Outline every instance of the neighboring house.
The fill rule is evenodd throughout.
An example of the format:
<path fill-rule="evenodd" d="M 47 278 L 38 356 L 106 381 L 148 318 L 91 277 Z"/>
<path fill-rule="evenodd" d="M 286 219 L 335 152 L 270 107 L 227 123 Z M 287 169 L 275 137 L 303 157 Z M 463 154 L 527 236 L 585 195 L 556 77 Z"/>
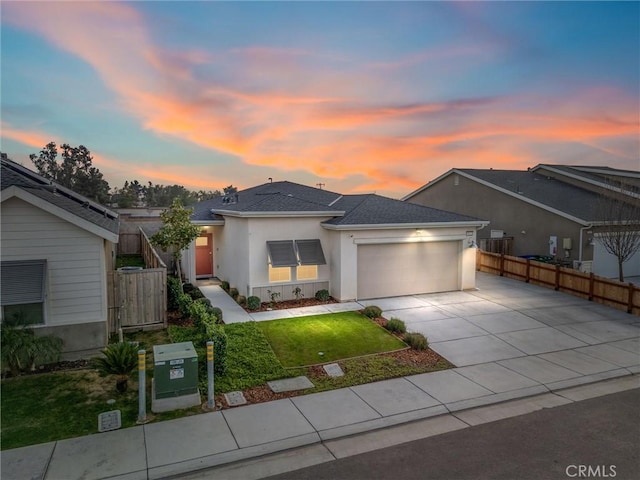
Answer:
<path fill-rule="evenodd" d="M 327 289 L 333 297 L 341 301 L 475 288 L 475 248 L 468 248 L 474 245 L 477 230 L 488 222 L 466 216 L 407 203 L 372 194 L 344 195 L 325 190 L 283 181 L 265 184 L 196 204 L 192 222 L 203 227 L 203 233 L 183 255 L 184 271 L 187 279 L 192 282 L 199 278 L 215 276 L 228 282 L 244 296 L 256 295 L 266 302 L 272 293 L 278 293 L 280 300 L 294 298 L 294 289 L 299 288 L 305 297 L 312 297 L 318 289 Z"/>
<path fill-rule="evenodd" d="M 599 221 L 597 205 L 602 195 L 612 191 L 624 196 L 629 203 L 640 203 L 640 172 L 613 169 L 608 167 L 590 167 L 541 164 L 526 171 L 483 169 L 453 169 L 404 197 L 407 202 L 451 210 L 466 215 L 488 218 L 491 226 L 479 233 L 480 244 L 486 244 L 485 239 L 504 237 L 510 241 L 510 253 L 517 256 L 535 255 L 552 257 L 575 268 L 610 278 L 618 277 L 617 259 L 608 253 L 597 239 Z M 625 276 L 640 276 L 640 252 L 623 264 Z"/>
<path fill-rule="evenodd" d="M 1 191 L 0 196 L 1 230 L 0 268 L 1 272 L 0 297 L 2 319 L 18 314 L 24 316 L 38 334 L 52 334 L 64 339 L 63 353 L 65 359 L 80 358 L 107 345 L 107 271 L 113 270 L 115 262 L 115 245 L 118 241 L 118 216 L 105 208 L 65 188 L 59 186 L 3 156 L 1 163 Z"/>

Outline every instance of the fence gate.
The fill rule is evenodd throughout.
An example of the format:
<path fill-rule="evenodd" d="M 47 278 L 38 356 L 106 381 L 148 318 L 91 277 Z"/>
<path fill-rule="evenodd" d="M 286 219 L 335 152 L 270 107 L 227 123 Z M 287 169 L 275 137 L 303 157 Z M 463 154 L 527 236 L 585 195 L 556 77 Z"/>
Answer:
<path fill-rule="evenodd" d="M 154 268 L 135 271 L 114 271 L 108 272 L 108 296 L 109 318 L 109 331 L 114 334 L 120 328 L 160 326 L 166 327 L 167 323 L 166 286 L 166 268 Z"/>

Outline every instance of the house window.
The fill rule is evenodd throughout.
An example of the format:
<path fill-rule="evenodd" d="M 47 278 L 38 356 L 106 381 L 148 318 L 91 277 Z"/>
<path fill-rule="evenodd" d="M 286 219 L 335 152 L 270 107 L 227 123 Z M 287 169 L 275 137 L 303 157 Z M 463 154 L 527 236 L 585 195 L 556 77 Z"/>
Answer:
<path fill-rule="evenodd" d="M 270 265 L 273 267 L 293 267 L 298 265 L 297 257 L 294 248 L 294 242 L 291 240 L 286 240 L 284 241 L 267 241 L 267 247 Z"/>
<path fill-rule="evenodd" d="M 296 240 L 295 242 L 300 262 L 300 265 L 324 265 L 326 263 L 321 244 L 319 239 L 313 239 L 311 240 Z"/>
<path fill-rule="evenodd" d="M 291 281 L 291 267 L 274 267 L 269 264 L 269 282 L 273 283 L 278 282 L 287 282 Z"/>
<path fill-rule="evenodd" d="M 291 267 L 296 267 L 296 274 L 297 280 L 312 280 L 318 278 L 318 270 L 317 266 L 326 264 L 326 261 L 319 238 L 309 240 L 290 240 L 266 241 L 269 264 L 269 282 L 287 282 L 291 281 Z"/>
<path fill-rule="evenodd" d="M 297 268 L 297 280 L 314 280 L 318 278 L 318 269 L 317 265 L 302 265 Z"/>
<path fill-rule="evenodd" d="M 29 261 L 8 261 L 0 263 L 0 304 L 2 308 L 2 320 L 18 320 L 24 324 L 44 324 L 43 312 L 45 293 L 46 260 L 31 260 Z"/>

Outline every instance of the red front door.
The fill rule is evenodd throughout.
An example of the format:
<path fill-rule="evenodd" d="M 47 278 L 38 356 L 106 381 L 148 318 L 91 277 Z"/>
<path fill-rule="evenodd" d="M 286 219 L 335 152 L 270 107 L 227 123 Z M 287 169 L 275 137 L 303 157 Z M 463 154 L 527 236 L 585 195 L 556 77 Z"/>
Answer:
<path fill-rule="evenodd" d="M 204 233 L 196 239 L 196 277 L 209 277 L 213 276 L 213 242 L 211 233 Z"/>

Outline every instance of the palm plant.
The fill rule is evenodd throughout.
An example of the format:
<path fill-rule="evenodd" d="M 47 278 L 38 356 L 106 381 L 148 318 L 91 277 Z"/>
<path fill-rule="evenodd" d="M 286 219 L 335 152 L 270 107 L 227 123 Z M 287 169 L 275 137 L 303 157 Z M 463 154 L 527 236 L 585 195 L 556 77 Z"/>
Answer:
<path fill-rule="evenodd" d="M 57 362 L 63 347 L 63 340 L 53 335 L 36 335 L 33 329 L 29 327 L 26 316 L 21 312 L 2 322 L 0 333 L 0 356 L 3 368 L 9 369 L 14 376 L 28 369 L 33 371 L 40 365 Z"/>
<path fill-rule="evenodd" d="M 123 393 L 128 389 L 128 377 L 137 368 L 137 347 L 134 343 L 123 342 L 121 343 L 111 344 L 102 351 L 103 357 L 98 357 L 93 359 L 92 363 L 101 375 L 117 375 L 116 384 L 116 388 L 118 392 Z"/>

